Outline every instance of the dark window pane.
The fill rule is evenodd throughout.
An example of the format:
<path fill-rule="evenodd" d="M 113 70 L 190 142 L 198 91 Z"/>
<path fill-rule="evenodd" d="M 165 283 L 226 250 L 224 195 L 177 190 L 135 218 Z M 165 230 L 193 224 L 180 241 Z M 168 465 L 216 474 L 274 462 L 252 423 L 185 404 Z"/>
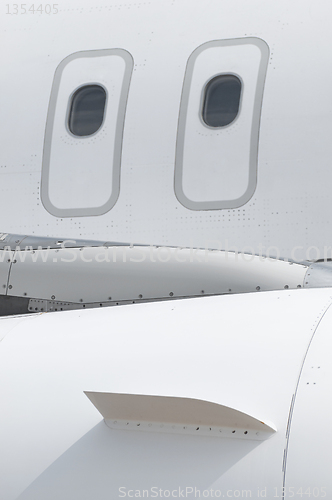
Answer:
<path fill-rule="evenodd" d="M 206 86 L 205 91 L 203 109 L 203 120 L 208 126 L 215 127 L 222 127 L 230 124 L 237 116 L 239 109 L 241 90 L 241 82 L 239 78 L 233 75 L 220 75 L 210 80 Z"/>
<path fill-rule="evenodd" d="M 104 114 L 106 98 L 106 92 L 100 85 L 88 85 L 78 89 L 72 97 L 68 123 L 69 129 L 75 136 L 88 136 L 94 134 L 100 127 L 102 125 Z"/>

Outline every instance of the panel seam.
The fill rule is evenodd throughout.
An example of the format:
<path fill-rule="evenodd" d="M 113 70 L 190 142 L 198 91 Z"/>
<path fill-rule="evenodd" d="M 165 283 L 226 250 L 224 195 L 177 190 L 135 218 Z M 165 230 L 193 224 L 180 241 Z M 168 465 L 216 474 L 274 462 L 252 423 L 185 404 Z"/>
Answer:
<path fill-rule="evenodd" d="M 318 328 L 326 314 L 330 308 L 332 304 L 332 296 L 330 296 L 330 300 L 321 314 L 316 320 L 312 328 L 313 332 L 304 355 L 301 365 L 294 393 L 293 393 L 291 402 L 290 407 L 287 426 L 286 433 L 286 442 L 284 450 L 283 462 L 282 469 L 283 474 L 282 491 L 282 500 L 284 500 L 285 496 L 286 471 L 287 465 L 287 458 L 289 446 L 289 441 L 292 422 L 293 413 L 295 405 L 295 402 L 298 391 L 301 378 L 307 356 L 312 343 Z"/>

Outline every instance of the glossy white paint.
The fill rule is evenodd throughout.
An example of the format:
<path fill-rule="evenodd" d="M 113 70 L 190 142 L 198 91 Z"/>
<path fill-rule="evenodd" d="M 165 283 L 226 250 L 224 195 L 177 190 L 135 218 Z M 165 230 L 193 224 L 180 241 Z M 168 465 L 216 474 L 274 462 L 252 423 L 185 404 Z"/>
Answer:
<path fill-rule="evenodd" d="M 90 0 L 70 0 L 49 14 L 23 14 L 21 4 L 6 4 L 1 13 L 2 42 L 0 51 L 3 73 L 0 83 L 1 107 L 0 217 L 1 231 L 12 233 L 207 248 L 229 248 L 285 256 L 297 261 L 331 255 L 331 138 L 332 132 L 330 3 L 316 5 L 310 1 L 214 0 L 207 2 L 164 0 L 130 3 L 108 0 L 92 4 Z M 251 497 L 281 498 L 293 496 L 291 488 L 319 488 L 319 497 L 332 497 L 328 450 L 332 447 L 329 400 L 331 377 L 329 363 L 332 289 L 290 290 L 131 305 L 99 310 L 36 315 L 0 319 L 0 492 L 4 500 L 101 500 L 120 497 L 120 488 L 142 491 L 153 486 L 169 490 L 188 487 L 213 488 L 231 498 L 236 492 L 251 491 Z M 174 187 L 178 127 L 187 64 L 194 51 L 207 42 L 259 38 L 270 50 L 260 118 L 257 164 L 257 186 L 251 198 L 235 209 L 189 210 L 177 200 Z M 120 191 L 104 213 L 100 208 L 114 185 L 108 171 L 104 185 L 99 174 L 109 165 L 113 150 L 101 147 L 76 165 L 74 149 L 56 147 L 51 192 L 58 212 L 52 211 L 40 194 L 48 112 L 57 67 L 72 53 L 125 50 L 134 61 L 124 120 L 118 132 Z M 278 431 L 265 441 L 109 429 L 83 391 L 198 399 L 218 404 L 272 423 Z M 38 278 L 47 292 L 60 281 L 54 267 L 46 278 L 27 266 L 26 284 L 11 265 L 16 287 L 38 288 Z M 73 268 L 61 284 L 67 293 L 72 285 L 76 294 L 84 281 L 73 282 Z M 241 287 L 248 284 L 238 268 L 227 267 L 228 274 Z M 190 192 L 200 201 L 200 172 L 196 164 L 196 181 Z M 66 135 L 65 116 L 57 116 L 57 133 Z M 4 265 L 0 277 L 7 290 L 9 267 Z M 283 280 L 284 263 L 279 263 L 280 275 L 273 274 L 274 284 Z M 179 275 L 175 277 L 185 289 L 191 281 Z M 220 174 L 208 164 L 207 170 L 221 183 Z M 192 133 L 187 152 L 199 145 Z M 220 71 L 235 71 L 232 60 L 228 69 L 224 59 Z M 218 187 L 210 184 L 209 200 L 213 199 Z M 78 168 L 92 159 L 96 168 Z M 219 72 L 218 61 L 211 61 L 211 70 Z M 169 274 L 156 287 L 165 287 Z M 90 288 L 98 285 L 94 273 Z M 63 92 L 62 113 L 67 109 Z M 227 172 L 228 179 L 236 181 L 232 172 Z M 235 164 L 241 174 L 245 166 Z M 325 270 L 317 282 L 324 282 Z"/>
<path fill-rule="evenodd" d="M 218 294 L 273 290 L 287 288 L 291 289 L 304 287 L 307 266 L 276 260 L 224 252 L 191 249 L 116 246 L 107 248 L 103 247 L 71 248 L 67 241 L 66 248 L 30 251 L 17 251 L 14 255 L 14 261 L 10 269 L 6 263 L 8 286 L 2 291 L 9 296 L 37 298 L 49 300 L 66 301 L 79 303 L 129 300 L 197 296 L 208 294 Z"/>
<path fill-rule="evenodd" d="M 331 496 L 330 464 L 330 446 L 332 439 L 331 420 L 330 416 L 332 408 L 331 397 L 332 372 L 331 367 L 331 309 L 329 309 L 323 317 L 319 328 L 313 339 L 302 369 L 298 384 L 289 440 L 287 463 L 287 470 L 285 487 L 290 499 L 292 487 L 294 492 L 307 491 L 306 496 L 310 491 L 311 497 L 322 498 Z"/>
<path fill-rule="evenodd" d="M 103 0 L 92 4 L 90 0 L 69 0 L 64 4 L 58 4 L 58 14 L 29 14 L 7 15 L 5 4 L 1 10 L 2 38 L 0 57 L 6 75 L 1 79 L 2 115 L 7 118 L 0 123 L 1 150 L 0 219 L 1 230 L 14 233 L 87 238 L 138 243 L 206 247 L 208 240 L 219 240 L 212 245 L 221 248 L 228 245 L 240 249 L 249 245 L 257 252 L 261 244 L 266 251 L 271 245 L 277 246 L 282 256 L 289 256 L 296 246 L 295 260 L 305 259 L 305 249 L 315 245 L 322 253 L 325 245 L 332 247 L 330 207 L 332 112 L 330 93 L 332 74 L 329 20 L 332 8 L 326 1 L 318 8 L 309 0 L 280 1 L 271 4 L 261 0 L 237 1 L 232 0 L 201 2 L 189 0 L 152 0 L 148 2 L 124 3 L 120 0 Z M 192 52 L 205 42 L 242 38 L 258 37 L 268 45 L 270 52 L 262 105 L 258 151 L 257 188 L 251 200 L 241 207 L 229 210 L 193 211 L 181 206 L 174 193 L 174 170 L 177 130 L 186 65 Z M 57 66 L 69 55 L 81 51 L 116 49 L 128 50 L 134 61 L 134 69 L 129 91 L 123 134 L 120 195 L 114 207 L 104 215 L 93 217 L 56 217 L 47 212 L 40 199 L 40 185 L 46 121 L 52 86 Z M 105 158 L 96 154 L 95 163 L 103 162 Z M 311 258 L 317 257 L 311 249 Z"/>

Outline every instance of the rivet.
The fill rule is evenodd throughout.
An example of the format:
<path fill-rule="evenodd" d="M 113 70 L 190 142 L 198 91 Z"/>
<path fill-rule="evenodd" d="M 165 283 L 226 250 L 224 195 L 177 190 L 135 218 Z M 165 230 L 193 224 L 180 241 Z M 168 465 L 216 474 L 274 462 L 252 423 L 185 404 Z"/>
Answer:
<path fill-rule="evenodd" d="M 203 290 L 200 292 L 203 294 L 206 292 Z"/>
<path fill-rule="evenodd" d="M 257 286 L 256 289 L 258 292 L 260 290 L 260 286 Z"/>
<path fill-rule="evenodd" d="M 80 299 L 80 302 L 83 302 L 83 299 Z"/>
<path fill-rule="evenodd" d="M 172 291 L 171 293 L 170 291 L 169 296 L 173 296 L 174 295 Z"/>
<path fill-rule="evenodd" d="M 12 285 L 8 285 L 10 286 L 7 288 L 12 289 L 13 288 Z"/>
<path fill-rule="evenodd" d="M 286 285 L 285 284 L 284 289 L 289 289 L 289 287 L 290 286 Z"/>
<path fill-rule="evenodd" d="M 27 293 L 25 291 L 23 295 L 26 296 L 27 296 Z"/>
<path fill-rule="evenodd" d="M 112 297 L 108 297 L 108 300 L 112 300 Z"/>
<path fill-rule="evenodd" d="M 51 299 L 54 300 L 55 298 L 54 294 L 53 296 L 52 294 Z"/>
<path fill-rule="evenodd" d="M 297 288 L 301 288 L 301 285 L 297 285 Z"/>
<path fill-rule="evenodd" d="M 140 294 L 138 297 L 140 298 L 138 299 L 142 299 L 143 297 L 144 296 Z"/>

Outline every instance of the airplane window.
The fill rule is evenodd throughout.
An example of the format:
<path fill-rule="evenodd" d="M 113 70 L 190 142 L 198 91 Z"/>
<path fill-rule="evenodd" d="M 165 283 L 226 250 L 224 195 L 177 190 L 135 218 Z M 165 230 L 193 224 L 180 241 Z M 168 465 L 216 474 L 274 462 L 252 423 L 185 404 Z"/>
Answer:
<path fill-rule="evenodd" d="M 88 85 L 81 87 L 73 94 L 71 102 L 68 123 L 69 130 L 76 136 L 89 136 L 98 131 L 103 122 L 106 99 L 106 93 L 103 87 L 99 85 Z"/>
<path fill-rule="evenodd" d="M 205 87 L 202 116 L 205 124 L 211 127 L 223 127 L 232 123 L 238 114 L 239 110 L 242 85 L 240 79 L 234 75 L 228 74 L 224 74 L 215 77 L 210 80 Z"/>

